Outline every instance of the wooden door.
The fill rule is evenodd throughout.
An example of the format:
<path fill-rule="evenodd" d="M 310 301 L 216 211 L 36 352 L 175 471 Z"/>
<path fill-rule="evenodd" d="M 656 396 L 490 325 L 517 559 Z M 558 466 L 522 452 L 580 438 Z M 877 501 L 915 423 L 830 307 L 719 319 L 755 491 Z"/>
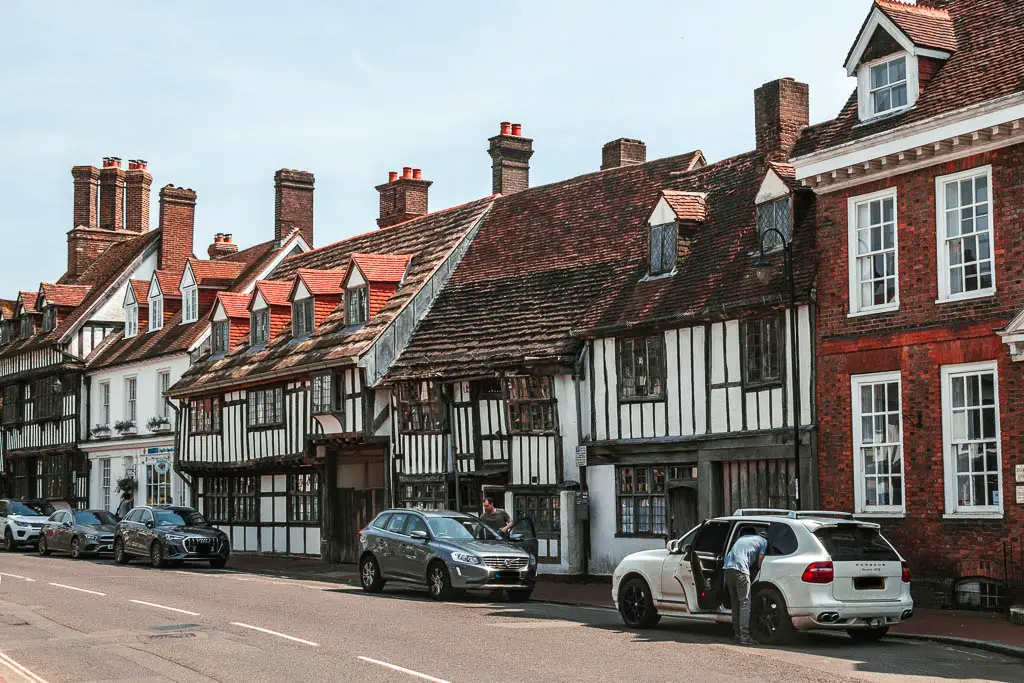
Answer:
<path fill-rule="evenodd" d="M 668 494 L 670 538 L 677 539 L 699 523 L 698 514 L 698 494 L 696 488 L 684 487 L 676 487 L 670 489 Z"/>

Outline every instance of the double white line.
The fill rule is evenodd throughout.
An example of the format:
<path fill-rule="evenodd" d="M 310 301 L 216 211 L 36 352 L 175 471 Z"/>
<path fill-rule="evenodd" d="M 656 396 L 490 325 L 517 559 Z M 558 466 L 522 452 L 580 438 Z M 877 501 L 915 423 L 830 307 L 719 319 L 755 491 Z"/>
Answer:
<path fill-rule="evenodd" d="M 47 681 L 17 662 L 7 655 L 0 651 L 0 665 L 4 666 L 18 675 L 26 679 L 32 683 L 47 683 Z"/>

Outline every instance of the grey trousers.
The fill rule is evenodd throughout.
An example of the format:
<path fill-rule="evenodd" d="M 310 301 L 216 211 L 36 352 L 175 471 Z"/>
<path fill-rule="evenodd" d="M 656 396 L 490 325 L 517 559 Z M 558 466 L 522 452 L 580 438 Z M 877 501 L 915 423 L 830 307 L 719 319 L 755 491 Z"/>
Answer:
<path fill-rule="evenodd" d="M 734 636 L 737 640 L 745 640 L 750 639 L 750 618 L 751 612 L 750 589 L 750 576 L 734 569 L 726 569 L 724 573 L 724 580 L 729 592 Z"/>

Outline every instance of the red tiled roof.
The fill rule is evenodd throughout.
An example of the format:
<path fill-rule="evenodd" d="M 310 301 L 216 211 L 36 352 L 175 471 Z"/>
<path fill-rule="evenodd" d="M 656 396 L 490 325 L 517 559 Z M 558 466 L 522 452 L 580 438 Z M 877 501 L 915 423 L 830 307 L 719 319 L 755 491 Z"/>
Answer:
<path fill-rule="evenodd" d="M 956 34 L 956 50 L 928 82 L 914 106 L 898 114 L 863 124 L 859 121 L 857 94 L 855 90 L 835 119 L 806 128 L 793 152 L 793 157 L 799 157 L 985 102 L 1024 91 L 1024 3 L 1017 0 L 953 0 L 945 5 Z"/>
<path fill-rule="evenodd" d="M 39 292 L 45 300 L 51 304 L 63 307 L 74 307 L 80 305 L 92 288 L 88 285 L 74 285 L 42 283 Z"/>
<path fill-rule="evenodd" d="M 4 319 L 8 320 L 14 317 L 17 302 L 12 300 L 0 299 L 0 319 Z"/>
<path fill-rule="evenodd" d="M 290 306 L 289 295 L 291 291 L 292 283 L 284 281 L 272 281 L 264 280 L 256 282 L 255 289 L 253 293 L 253 298 L 258 291 L 262 295 L 267 304 L 273 306 Z"/>
<path fill-rule="evenodd" d="M 661 194 L 672 209 L 678 220 L 699 222 L 705 219 L 707 210 L 706 205 L 706 193 L 674 190 L 663 190 Z"/>
<path fill-rule="evenodd" d="M 301 268 L 297 272 L 297 277 L 302 280 L 307 290 L 313 295 L 341 294 L 341 286 L 348 272 L 347 268 L 324 270 L 318 270 Z"/>
<path fill-rule="evenodd" d="M 213 261 L 191 258 L 187 261 L 191 266 L 197 284 L 202 287 L 228 287 L 234 282 L 246 267 L 244 262 L 219 260 Z"/>
<path fill-rule="evenodd" d="M 20 291 L 18 297 L 18 301 L 20 302 L 26 313 L 32 314 L 36 314 L 40 313 L 37 307 L 37 300 L 38 292 L 24 291 Z"/>
<path fill-rule="evenodd" d="M 182 275 L 182 272 L 173 273 L 165 270 L 156 270 L 155 273 L 162 296 L 167 297 L 180 297 L 181 293 L 179 288 Z"/>
<path fill-rule="evenodd" d="M 244 268 L 238 276 L 230 289 L 236 292 L 244 291 L 249 289 L 273 256 L 277 256 L 278 246 L 277 240 L 271 240 L 237 252 L 220 260 L 244 263 Z M 282 248 L 290 243 L 286 240 Z"/>
<path fill-rule="evenodd" d="M 368 282 L 402 282 L 410 262 L 414 256 L 407 254 L 386 254 L 354 253 L 350 256 Z"/>
<path fill-rule="evenodd" d="M 222 306 L 227 317 L 249 319 L 248 305 L 251 298 L 250 294 L 243 293 L 227 292 L 217 292 L 217 300 Z"/>
<path fill-rule="evenodd" d="M 132 288 L 135 299 L 144 305 L 148 303 L 148 297 L 150 286 L 150 281 L 142 280 L 130 280 L 130 285 Z"/>
<path fill-rule="evenodd" d="M 946 9 L 909 4 L 895 0 L 875 0 L 875 5 L 887 16 L 917 45 L 952 52 L 957 49 L 957 42 L 952 19 Z"/>

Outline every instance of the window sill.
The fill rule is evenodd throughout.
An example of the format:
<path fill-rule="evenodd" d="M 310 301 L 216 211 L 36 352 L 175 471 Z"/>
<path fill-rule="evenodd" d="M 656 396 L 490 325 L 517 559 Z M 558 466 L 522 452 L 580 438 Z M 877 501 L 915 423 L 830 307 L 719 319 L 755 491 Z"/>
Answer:
<path fill-rule="evenodd" d="M 1001 510 L 988 512 L 956 512 L 943 514 L 942 518 L 947 520 L 964 519 L 1000 520 L 1004 519 L 1004 512 Z"/>
<path fill-rule="evenodd" d="M 747 383 L 745 382 L 741 384 L 743 390 L 750 391 L 756 391 L 778 389 L 782 387 L 782 383 L 781 380 L 772 380 L 772 381 L 756 383 L 755 382 Z"/>
<path fill-rule="evenodd" d="M 672 277 L 676 275 L 678 269 L 674 269 L 668 272 L 655 275 L 647 274 L 642 278 L 641 278 L 639 282 L 642 283 L 660 280 Z"/>
<path fill-rule="evenodd" d="M 892 305 L 882 306 L 869 308 L 856 311 L 852 311 L 847 314 L 847 318 L 851 318 L 868 316 L 899 311 L 899 303 Z"/>
<path fill-rule="evenodd" d="M 854 519 L 905 519 L 907 515 L 906 511 L 878 511 L 876 512 L 859 512 L 854 514 Z"/>
<path fill-rule="evenodd" d="M 251 424 L 247 427 L 249 431 L 263 431 L 279 429 L 284 429 L 284 423 L 283 423 L 265 424 L 253 425 Z"/>
<path fill-rule="evenodd" d="M 938 305 L 949 303 L 954 303 L 962 301 L 966 301 L 983 298 L 991 297 L 996 294 L 996 288 L 991 288 L 993 289 L 982 290 L 965 294 L 951 295 L 945 298 L 936 299 L 935 304 Z"/>
<path fill-rule="evenodd" d="M 658 396 L 656 397 L 619 397 L 617 401 L 621 404 L 635 404 L 658 403 L 662 403 L 667 400 L 665 396 Z"/>

